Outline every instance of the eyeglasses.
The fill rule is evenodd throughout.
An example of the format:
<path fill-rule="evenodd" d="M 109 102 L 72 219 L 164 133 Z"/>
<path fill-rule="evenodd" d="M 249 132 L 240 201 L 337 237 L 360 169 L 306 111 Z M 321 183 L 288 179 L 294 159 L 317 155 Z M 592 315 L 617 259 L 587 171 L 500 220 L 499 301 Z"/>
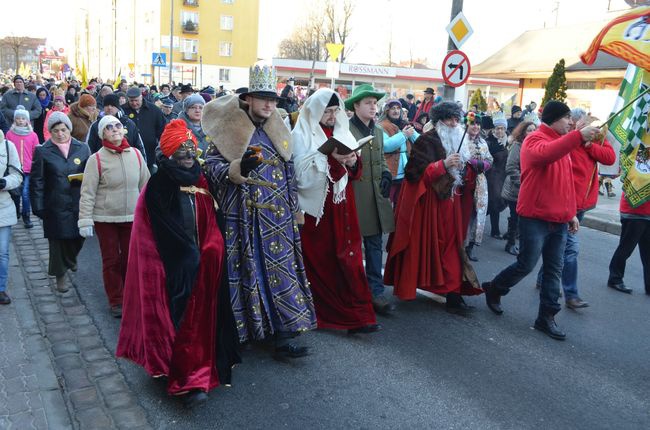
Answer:
<path fill-rule="evenodd" d="M 329 108 L 324 111 L 324 115 L 335 115 L 339 113 L 341 109 L 339 108 L 341 107 L 336 107 L 334 108 Z"/>
<path fill-rule="evenodd" d="M 118 122 L 119 123 L 109 124 L 104 128 L 109 131 L 109 132 L 114 130 L 119 130 L 123 129 L 123 125 L 122 124 Z"/>

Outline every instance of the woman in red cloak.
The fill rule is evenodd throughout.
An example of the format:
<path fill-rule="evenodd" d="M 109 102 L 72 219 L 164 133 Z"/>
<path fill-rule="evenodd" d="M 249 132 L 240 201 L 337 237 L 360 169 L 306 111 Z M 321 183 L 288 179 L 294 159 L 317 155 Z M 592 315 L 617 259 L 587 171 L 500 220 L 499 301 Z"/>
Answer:
<path fill-rule="evenodd" d="M 116 355 L 129 359 L 142 366 L 152 377 L 166 376 L 168 380 L 167 390 L 170 395 L 184 395 L 185 406 L 194 407 L 207 401 L 207 392 L 221 383 L 229 385 L 231 366 L 239 361 L 234 322 L 229 301 L 228 288 L 221 283 L 224 264 L 224 242 L 217 220 L 216 206 L 201 171 L 196 152 L 196 139 L 181 120 L 175 120 L 167 125 L 161 137 L 160 146 L 163 155 L 157 161 L 159 169 L 151 178 L 141 194 L 136 207 L 124 293 L 123 316 Z"/>

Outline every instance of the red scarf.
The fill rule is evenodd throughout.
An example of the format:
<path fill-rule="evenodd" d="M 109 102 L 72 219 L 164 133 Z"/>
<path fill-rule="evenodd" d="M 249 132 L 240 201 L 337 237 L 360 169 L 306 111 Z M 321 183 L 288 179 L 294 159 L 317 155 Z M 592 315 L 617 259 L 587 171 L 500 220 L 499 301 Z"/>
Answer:
<path fill-rule="evenodd" d="M 127 141 L 124 137 L 119 147 L 106 140 L 102 140 L 102 145 L 108 149 L 110 149 L 118 153 L 122 153 L 125 149 L 129 148 L 130 146 Z"/>

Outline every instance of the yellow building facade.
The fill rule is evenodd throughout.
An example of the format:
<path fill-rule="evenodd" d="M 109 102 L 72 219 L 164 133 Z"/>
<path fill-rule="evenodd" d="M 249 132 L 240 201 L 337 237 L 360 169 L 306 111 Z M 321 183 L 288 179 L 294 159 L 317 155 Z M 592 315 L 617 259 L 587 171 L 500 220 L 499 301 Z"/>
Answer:
<path fill-rule="evenodd" d="M 177 83 L 189 83 L 198 87 L 223 85 L 226 90 L 248 85 L 248 70 L 257 60 L 259 17 L 259 0 L 72 0 L 79 12 L 76 16 L 75 49 L 78 67 L 85 61 L 89 76 L 101 76 L 104 80 L 119 77 L 130 81 L 161 84 L 170 81 L 170 63 L 174 65 L 171 79 Z M 166 54 L 166 66 L 154 67 L 152 62 L 157 53 Z M 170 32 L 173 36 L 173 49 L 170 54 Z"/>
<path fill-rule="evenodd" d="M 259 0 L 160 0 L 160 52 L 166 53 L 168 66 L 171 60 L 174 66 L 173 80 L 177 82 L 191 82 L 196 86 L 214 85 L 224 85 L 227 89 L 248 85 L 248 69 L 257 59 L 259 8 Z M 168 79 L 169 69 L 160 68 L 160 81 L 165 83 Z M 173 51 L 170 55 L 170 32 L 173 24 Z"/>

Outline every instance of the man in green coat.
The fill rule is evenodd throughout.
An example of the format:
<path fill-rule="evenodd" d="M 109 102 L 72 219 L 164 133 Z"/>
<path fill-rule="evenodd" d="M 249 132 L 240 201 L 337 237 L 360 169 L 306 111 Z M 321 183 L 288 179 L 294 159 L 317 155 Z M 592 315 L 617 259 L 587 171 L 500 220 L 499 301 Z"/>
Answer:
<path fill-rule="evenodd" d="M 384 97 L 385 93 L 375 91 L 371 85 L 365 84 L 355 88 L 351 97 L 344 102 L 347 110 L 354 111 L 354 115 L 350 120 L 350 131 L 357 140 L 373 134 L 374 138 L 361 150 L 362 174 L 359 180 L 353 182 L 356 204 L 358 211 L 359 222 L 365 250 L 366 273 L 372 294 L 375 312 L 381 315 L 390 314 L 394 309 L 394 305 L 388 301 L 384 295 L 384 288 L 382 273 L 382 234 L 394 232 L 394 218 L 391 203 L 388 198 L 392 181 L 392 176 L 385 162 L 383 150 L 383 131 L 374 121 L 377 110 L 377 102 Z"/>

